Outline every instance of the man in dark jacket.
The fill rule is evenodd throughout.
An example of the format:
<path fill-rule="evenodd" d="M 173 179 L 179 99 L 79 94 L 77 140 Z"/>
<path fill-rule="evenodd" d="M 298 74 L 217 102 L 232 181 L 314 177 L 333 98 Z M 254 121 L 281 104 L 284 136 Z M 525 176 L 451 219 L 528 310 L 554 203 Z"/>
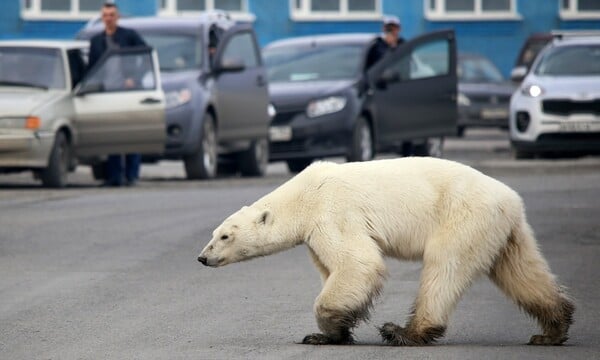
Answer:
<path fill-rule="evenodd" d="M 385 16 L 383 20 L 383 37 L 378 37 L 375 43 L 368 53 L 367 60 L 366 69 L 368 69 L 381 59 L 388 51 L 392 51 L 406 40 L 399 36 L 401 29 L 400 20 L 395 16 Z"/>
<path fill-rule="evenodd" d="M 145 42 L 136 31 L 118 26 L 119 13 L 116 4 L 108 2 L 103 5 L 101 14 L 105 29 L 101 33 L 97 34 L 90 39 L 90 47 L 88 69 L 91 69 L 98 61 L 106 51 L 115 50 L 120 48 L 129 47 L 146 46 Z M 106 166 L 106 180 L 105 185 L 112 186 L 121 186 L 124 181 L 126 185 L 134 185 L 139 177 L 139 173 L 141 161 L 141 155 L 137 154 L 128 154 L 124 156 L 117 154 L 109 155 Z M 107 64 L 106 69 L 107 84 L 111 87 L 120 88 L 133 88 L 135 85 L 133 78 L 124 77 L 117 74 L 122 70 L 111 67 Z M 123 166 L 125 170 L 123 175 Z"/>

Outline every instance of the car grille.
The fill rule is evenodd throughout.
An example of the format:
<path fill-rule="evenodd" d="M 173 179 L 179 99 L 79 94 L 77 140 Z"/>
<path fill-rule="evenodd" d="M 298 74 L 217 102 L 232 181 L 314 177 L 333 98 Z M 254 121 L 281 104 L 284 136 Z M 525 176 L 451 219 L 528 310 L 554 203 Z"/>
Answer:
<path fill-rule="evenodd" d="M 305 140 L 293 140 L 285 142 L 270 142 L 270 152 L 279 154 L 279 153 L 302 152 L 306 150 L 305 144 Z"/>
<path fill-rule="evenodd" d="M 477 103 L 492 104 L 508 104 L 510 101 L 510 96 L 504 95 L 469 95 L 469 99 L 473 102 Z"/>
<path fill-rule="evenodd" d="M 542 108 L 544 113 L 550 114 L 563 115 L 568 115 L 576 113 L 581 114 L 593 114 L 600 115 L 600 99 L 596 99 L 591 101 L 576 101 L 565 99 L 561 99 L 559 100 L 544 100 L 542 104 Z"/>

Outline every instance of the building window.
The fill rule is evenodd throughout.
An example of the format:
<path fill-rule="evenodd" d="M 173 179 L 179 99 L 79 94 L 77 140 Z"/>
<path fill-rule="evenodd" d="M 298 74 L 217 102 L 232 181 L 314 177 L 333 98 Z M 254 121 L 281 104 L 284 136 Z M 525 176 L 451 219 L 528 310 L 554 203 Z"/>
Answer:
<path fill-rule="evenodd" d="M 560 0 L 560 17 L 566 20 L 589 19 L 600 19 L 600 1 L 596 0 Z"/>
<path fill-rule="evenodd" d="M 450 21 L 455 20 L 459 21 L 470 20 L 519 20 L 521 18 L 516 9 L 516 4 L 517 0 L 428 0 L 424 1 L 425 7 L 425 15 L 428 20 Z"/>
<path fill-rule="evenodd" d="M 226 11 L 231 15 L 233 19 L 239 20 L 252 21 L 254 20 L 254 16 L 248 12 L 248 0 L 160 0 L 159 15 L 164 16 L 194 16 L 203 11 L 221 10 Z"/>
<path fill-rule="evenodd" d="M 339 20 L 343 21 L 350 20 L 372 20 L 381 18 L 382 14 L 381 0 L 290 0 L 291 17 L 295 20 L 305 20 L 309 21 L 322 20 Z"/>
<path fill-rule="evenodd" d="M 21 0 L 21 13 L 23 18 L 28 19 L 89 19 L 99 14 L 102 6 L 107 0 Z"/>

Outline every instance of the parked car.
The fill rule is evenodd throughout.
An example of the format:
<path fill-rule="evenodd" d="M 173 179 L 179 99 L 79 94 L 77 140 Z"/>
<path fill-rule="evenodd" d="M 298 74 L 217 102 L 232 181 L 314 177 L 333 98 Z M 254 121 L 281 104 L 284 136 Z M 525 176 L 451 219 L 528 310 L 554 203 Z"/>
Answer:
<path fill-rule="evenodd" d="M 378 152 L 404 152 L 412 146 L 414 155 L 440 154 L 443 136 L 456 134 L 457 105 L 456 52 L 454 32 L 449 30 L 425 34 L 400 46 L 381 60 L 370 69 L 366 69 L 366 57 L 377 35 L 372 34 L 341 34 L 300 37 L 276 41 L 265 47 L 263 53 L 268 70 L 270 97 L 276 113 L 270 125 L 270 161 L 286 161 L 291 172 L 301 171 L 315 159 L 342 155 L 349 161 L 364 161 L 372 159 Z M 437 151 L 431 148 L 437 144 Z"/>
<path fill-rule="evenodd" d="M 520 87 L 512 96 L 510 106 L 510 137 L 513 150 L 516 158 L 530 158 L 540 155 L 590 154 L 600 152 L 600 35 L 590 37 L 568 37 L 555 39 L 540 54 Z"/>
<path fill-rule="evenodd" d="M 216 177 L 218 168 L 232 172 L 240 171 L 244 176 L 263 176 L 268 164 L 268 128 L 270 119 L 268 113 L 269 102 L 266 75 L 260 51 L 253 28 L 246 24 L 235 24 L 226 13 L 217 11 L 190 18 L 166 18 L 162 17 L 124 18 L 119 21 L 120 26 L 135 29 L 149 45 L 156 49 L 160 61 L 162 84 L 167 99 L 166 120 L 166 143 L 164 149 L 144 159 L 166 159 L 183 160 L 187 179 L 204 179 Z M 80 39 L 88 39 L 103 30 L 101 22 L 87 25 L 76 37 Z M 214 54 L 209 48 L 215 46 Z"/>
<path fill-rule="evenodd" d="M 458 135 L 462 136 L 467 127 L 497 127 L 508 130 L 509 102 L 515 87 L 510 81 L 506 81 L 498 68 L 486 57 L 480 54 L 472 53 L 458 53 L 458 109 L 459 113 L 458 124 Z"/>
<path fill-rule="evenodd" d="M 165 109 L 164 93 L 161 88 L 157 56 L 153 50 L 146 47 L 119 50 L 105 56 L 85 75 L 85 55 L 88 46 L 87 42 L 71 41 L 33 41 L 16 40 L 0 42 L 0 173 L 23 171 L 31 171 L 47 187 L 64 187 L 68 181 L 68 172 L 74 170 L 78 163 L 93 165 L 98 163 L 101 157 L 111 153 L 128 152 L 153 153 L 162 149 L 164 143 Z M 114 75 L 110 80 L 103 76 L 108 67 L 115 71 L 115 64 L 120 64 L 122 79 L 135 79 L 135 86 L 126 88 Z"/>

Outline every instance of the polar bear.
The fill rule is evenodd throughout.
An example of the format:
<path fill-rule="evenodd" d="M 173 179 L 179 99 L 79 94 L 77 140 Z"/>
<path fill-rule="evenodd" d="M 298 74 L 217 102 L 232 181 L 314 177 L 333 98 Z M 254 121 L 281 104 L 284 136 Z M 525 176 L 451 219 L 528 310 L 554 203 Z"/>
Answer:
<path fill-rule="evenodd" d="M 419 290 L 412 311 L 405 328 L 388 322 L 378 329 L 384 341 L 392 345 L 426 345 L 443 336 L 450 315 L 462 295 L 478 275 L 484 274 L 521 308 L 537 320 L 542 329 L 542 334 L 532 336 L 528 344 L 543 345 L 558 345 L 566 341 L 574 310 L 573 303 L 556 280 L 539 250 L 532 231 L 526 220 L 523 203 L 519 195 L 506 185 L 466 165 L 443 159 L 413 157 L 340 164 L 317 161 L 270 193 L 236 212 L 215 229 L 209 242 L 197 259 L 206 266 L 216 267 L 271 254 L 305 243 L 322 279 L 323 287 L 313 306 L 320 333 L 307 335 L 302 342 L 306 344 L 353 344 L 352 330 L 362 320 L 367 319 L 374 299 L 380 294 L 386 273 L 384 257 L 423 261 Z"/>

